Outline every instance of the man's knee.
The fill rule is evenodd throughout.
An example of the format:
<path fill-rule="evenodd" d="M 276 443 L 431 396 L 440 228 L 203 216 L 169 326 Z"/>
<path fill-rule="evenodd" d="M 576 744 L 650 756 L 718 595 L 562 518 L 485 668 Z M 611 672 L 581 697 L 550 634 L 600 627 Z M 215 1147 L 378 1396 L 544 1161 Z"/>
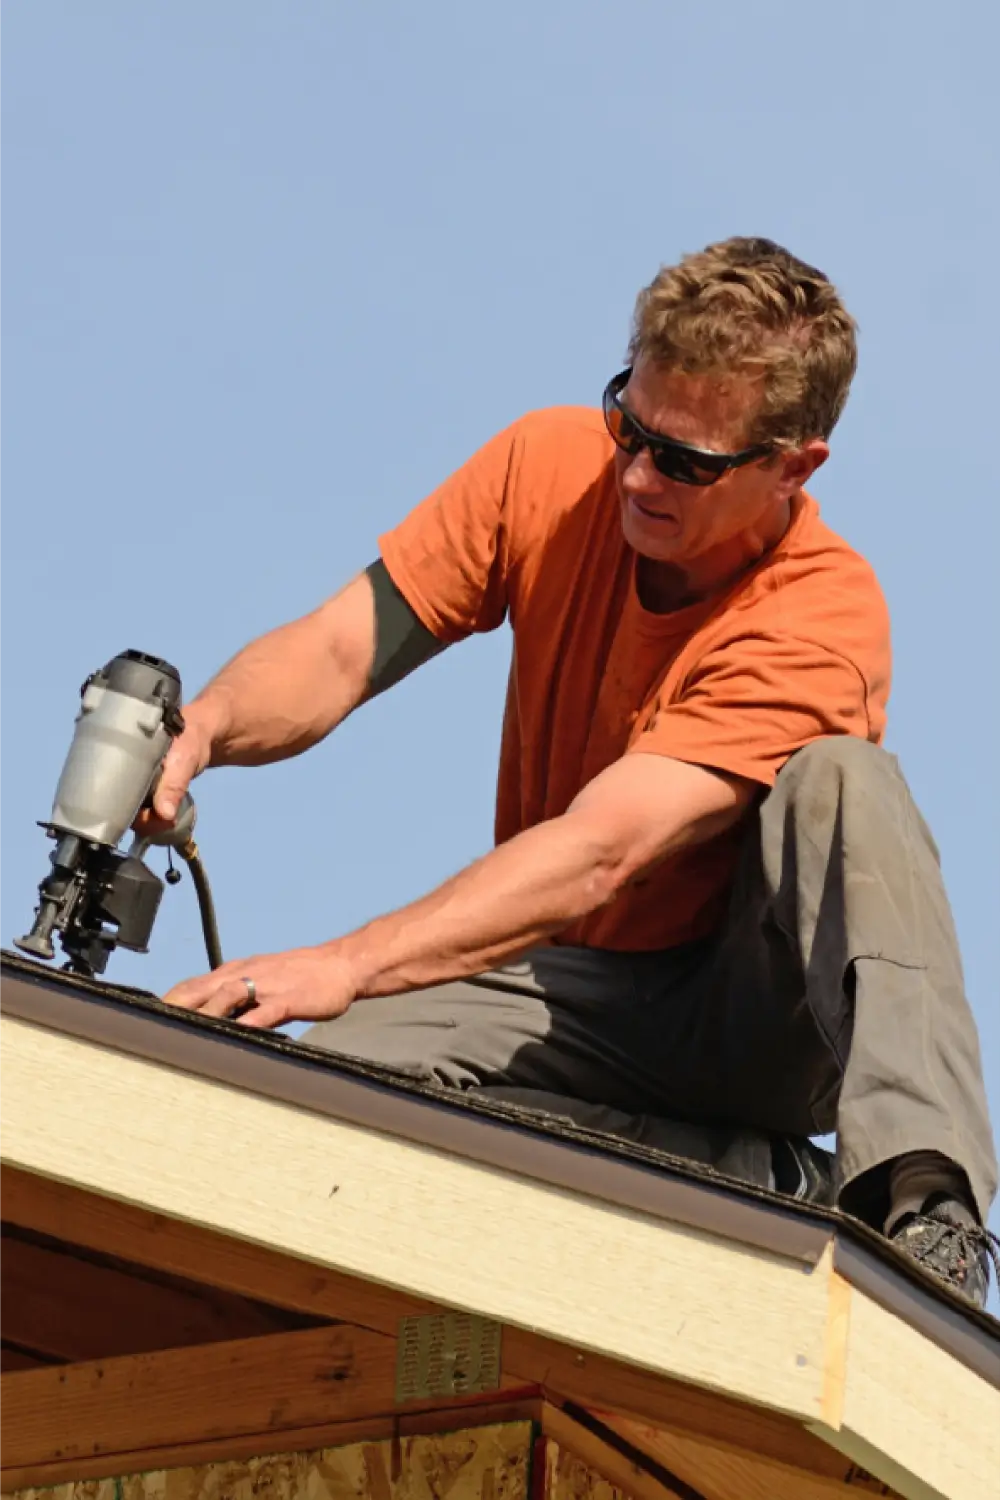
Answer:
<path fill-rule="evenodd" d="M 884 781 L 891 779 L 904 786 L 897 759 L 883 748 L 856 736 L 842 735 L 824 737 L 811 742 L 793 754 L 780 771 L 776 784 L 800 786 L 806 782 L 838 787 L 846 781 Z"/>
<path fill-rule="evenodd" d="M 807 816 L 824 821 L 848 807 L 855 811 L 849 825 L 854 840 L 870 846 L 875 839 L 884 849 L 887 835 L 925 847 L 939 864 L 940 854 L 934 837 L 914 799 L 895 754 L 858 737 L 845 735 L 819 738 L 793 754 L 781 770 L 766 805 L 772 818 L 782 819 L 790 805 L 806 810 Z"/>

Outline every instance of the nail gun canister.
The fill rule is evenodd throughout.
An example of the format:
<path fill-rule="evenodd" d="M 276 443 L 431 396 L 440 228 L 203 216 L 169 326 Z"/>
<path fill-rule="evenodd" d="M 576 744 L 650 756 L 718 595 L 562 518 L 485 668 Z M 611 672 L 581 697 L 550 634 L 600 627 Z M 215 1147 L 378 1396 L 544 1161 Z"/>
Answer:
<path fill-rule="evenodd" d="M 49 827 L 107 847 L 115 847 L 132 824 L 148 794 L 172 740 L 184 728 L 180 712 L 181 684 L 179 672 L 166 661 L 130 649 L 116 657 L 85 681 L 73 739 L 56 790 Z"/>

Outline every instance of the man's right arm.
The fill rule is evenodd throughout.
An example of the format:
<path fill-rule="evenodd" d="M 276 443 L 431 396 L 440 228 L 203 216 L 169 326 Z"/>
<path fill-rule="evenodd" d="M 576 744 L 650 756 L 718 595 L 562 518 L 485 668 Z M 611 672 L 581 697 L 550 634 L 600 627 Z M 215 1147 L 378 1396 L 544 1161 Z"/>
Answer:
<path fill-rule="evenodd" d="M 379 561 L 316 610 L 257 639 L 239 652 L 184 709 L 185 729 L 171 747 L 155 797 L 156 820 L 171 823 L 189 783 L 207 767 L 263 765 L 300 754 L 325 738 L 362 702 L 377 695 L 444 648 L 420 622 Z"/>
<path fill-rule="evenodd" d="M 407 593 L 405 599 L 380 560 L 317 610 L 258 639 L 237 655 L 184 710 L 186 728 L 170 749 L 155 797 L 154 818 L 140 820 L 140 828 L 169 825 L 191 780 L 209 766 L 260 765 L 294 756 L 318 743 L 364 701 L 383 691 L 453 641 L 500 626 L 507 612 L 507 558 L 511 540 L 511 518 L 507 514 L 511 474 L 520 472 L 521 422 L 493 438 L 412 512 L 400 526 L 381 539 L 384 553 Z"/>

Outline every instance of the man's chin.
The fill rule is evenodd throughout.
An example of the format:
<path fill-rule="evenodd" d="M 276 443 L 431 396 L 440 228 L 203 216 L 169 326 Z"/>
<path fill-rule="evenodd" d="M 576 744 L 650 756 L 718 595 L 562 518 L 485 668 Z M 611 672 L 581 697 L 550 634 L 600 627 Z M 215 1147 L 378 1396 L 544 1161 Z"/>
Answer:
<path fill-rule="evenodd" d="M 672 562 L 678 561 L 684 554 L 683 529 L 679 521 L 672 517 L 654 517 L 646 514 L 634 502 L 627 502 L 622 508 L 622 526 L 626 542 L 636 553 L 653 561 Z"/>

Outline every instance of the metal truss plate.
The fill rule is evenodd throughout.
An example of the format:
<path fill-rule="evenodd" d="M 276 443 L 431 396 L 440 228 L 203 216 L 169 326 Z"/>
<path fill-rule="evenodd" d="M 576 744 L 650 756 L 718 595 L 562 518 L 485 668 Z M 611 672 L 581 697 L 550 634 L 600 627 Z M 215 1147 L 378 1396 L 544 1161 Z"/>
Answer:
<path fill-rule="evenodd" d="M 461 1312 L 447 1312 L 441 1314 L 403 1318 L 399 1327 L 395 1398 L 398 1404 L 422 1399 L 473 1395 L 498 1390 L 500 1382 L 501 1325 L 486 1318 Z"/>

